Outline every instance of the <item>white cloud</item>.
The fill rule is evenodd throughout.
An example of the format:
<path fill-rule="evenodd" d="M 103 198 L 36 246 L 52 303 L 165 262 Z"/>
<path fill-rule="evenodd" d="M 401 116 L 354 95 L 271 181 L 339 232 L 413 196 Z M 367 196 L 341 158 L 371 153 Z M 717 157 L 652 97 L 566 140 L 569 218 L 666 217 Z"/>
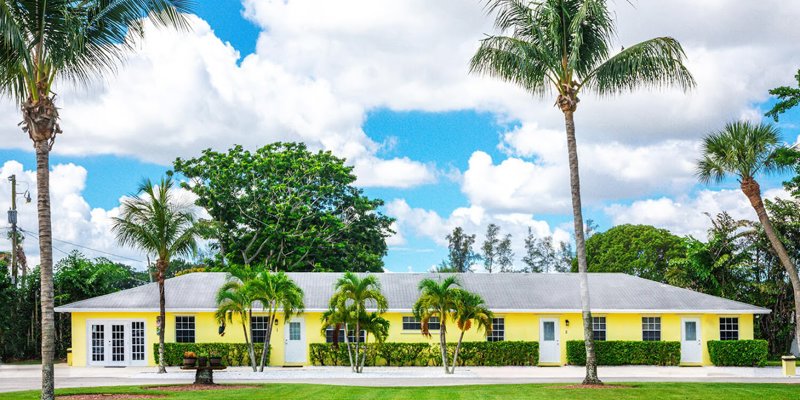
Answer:
<path fill-rule="evenodd" d="M 693 197 L 682 196 L 677 199 L 671 199 L 666 197 L 636 201 L 630 204 L 615 204 L 607 207 L 605 211 L 612 219 L 613 224 L 647 224 L 667 229 L 678 235 L 691 235 L 699 239 L 705 239 L 707 230 L 711 227 L 710 219 L 704 214 L 714 216 L 726 210 L 734 218 L 738 219 L 757 220 L 756 215 L 749 202 L 739 189 L 725 189 L 720 191 L 708 190 L 702 190 Z M 778 197 L 789 198 L 789 194 L 782 189 L 770 189 L 763 192 L 763 197 L 769 199 Z"/>

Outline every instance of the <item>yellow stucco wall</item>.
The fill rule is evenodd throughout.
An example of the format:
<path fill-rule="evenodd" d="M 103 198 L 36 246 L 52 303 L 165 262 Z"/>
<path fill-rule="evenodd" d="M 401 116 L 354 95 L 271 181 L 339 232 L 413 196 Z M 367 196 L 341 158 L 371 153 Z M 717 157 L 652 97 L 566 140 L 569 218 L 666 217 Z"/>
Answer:
<path fill-rule="evenodd" d="M 711 365 L 706 345 L 707 340 L 719 340 L 719 317 L 739 317 L 739 339 L 753 339 L 753 318 L 752 314 L 734 315 L 700 314 L 630 314 L 598 313 L 594 316 L 606 316 L 607 340 L 642 340 L 641 319 L 644 315 L 661 317 L 661 338 L 666 341 L 680 341 L 682 317 L 695 317 L 700 319 L 701 336 L 703 345 L 703 365 Z M 559 333 L 561 365 L 566 364 L 566 344 L 568 340 L 583 340 L 582 317 L 577 313 L 554 313 L 542 314 L 520 313 L 498 313 L 497 317 L 505 317 L 505 340 L 517 340 L 538 341 L 540 318 L 557 318 L 559 322 Z M 124 320 L 137 319 L 145 321 L 147 365 L 155 365 L 152 347 L 158 340 L 156 332 L 156 312 L 136 313 L 114 312 L 72 312 L 72 334 L 73 366 L 87 366 L 87 320 Z M 224 337 L 218 336 L 218 326 L 211 312 L 185 312 L 177 313 L 167 312 L 165 336 L 166 342 L 175 342 L 175 315 L 190 315 L 195 317 L 196 327 L 195 332 L 196 342 L 244 342 L 244 337 L 240 322 L 229 323 Z M 390 333 L 387 342 L 418 342 L 438 340 L 425 338 L 417 331 L 402 331 L 402 317 L 412 314 L 392 312 L 383 315 L 390 323 Z M 298 317 L 305 321 L 305 335 L 307 344 L 324 342 L 325 338 L 321 331 L 320 312 L 307 312 Z M 282 318 L 274 328 L 271 341 L 273 348 L 269 365 L 284 365 L 284 322 Z M 478 341 L 485 340 L 484 334 L 473 329 L 465 335 L 465 341 Z M 449 339 L 456 341 L 455 329 L 450 329 Z M 308 346 L 306 346 L 306 360 L 308 360 Z"/>

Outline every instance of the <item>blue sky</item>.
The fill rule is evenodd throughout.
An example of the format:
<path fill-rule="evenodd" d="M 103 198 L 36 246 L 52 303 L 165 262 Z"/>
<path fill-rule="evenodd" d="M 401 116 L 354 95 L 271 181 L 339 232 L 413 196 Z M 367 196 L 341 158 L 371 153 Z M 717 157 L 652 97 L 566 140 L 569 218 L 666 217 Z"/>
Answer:
<path fill-rule="evenodd" d="M 386 212 L 398 219 L 399 234 L 391 239 L 386 265 L 391 271 L 425 271 L 445 258 L 444 234 L 458 224 L 481 237 L 487 223 L 494 222 L 515 235 L 517 258 L 521 258 L 521 236 L 530 225 L 537 234 L 569 240 L 571 221 L 563 156 L 563 119 L 548 98 L 536 100 L 508 84 L 467 75 L 465 63 L 481 36 L 491 30 L 491 20 L 477 7 L 454 0 L 434 4 L 412 1 L 387 11 L 358 0 L 343 0 L 312 7 L 305 1 L 276 2 L 257 0 L 240 1 L 227 0 L 197 3 L 195 30 L 188 38 L 158 31 L 117 78 L 95 92 L 68 92 L 62 95 L 65 134 L 56 141 L 51 165 L 73 164 L 86 170 L 64 168 L 54 191 L 54 224 L 57 237 L 107 252 L 142 259 L 142 254 L 115 246 L 105 222 L 121 196 L 131 193 L 143 178 L 160 178 L 175 156 L 192 156 L 207 146 L 222 150 L 238 142 L 252 148 L 276 140 L 300 140 L 347 157 L 356 167 L 367 194 L 387 201 Z M 640 4 L 635 8 L 616 5 L 622 43 L 668 32 L 683 41 L 699 86 L 692 94 L 643 92 L 612 99 L 583 98 L 577 117 L 586 216 L 605 229 L 618 223 L 647 223 L 701 237 L 707 224 L 701 212 L 731 211 L 737 217 L 748 218 L 750 210 L 735 191 L 735 181 L 711 187 L 695 185 L 690 169 L 701 136 L 735 118 L 755 119 L 773 104 L 765 91 L 779 84 L 790 84 L 799 65 L 796 32 L 787 31 L 782 42 L 759 30 L 736 32 L 720 41 L 713 32 L 686 29 L 680 5 Z M 2 134 L 12 139 L 0 145 L 0 161 L 17 161 L 26 172 L 36 167 L 30 147 L 18 131 L 9 128 Z M 797 143 L 800 109 L 783 116 L 781 123 L 786 142 Z M 780 194 L 780 177 L 765 177 L 762 185 L 769 194 Z M 10 104 L 0 121 L 16 121 Z M 419 37 L 438 37 L 434 41 L 419 40 L 411 29 L 421 30 Z M 716 12 L 702 5 L 696 17 Z M 345 12 L 358 2 L 361 15 Z M 141 82 L 151 82 L 150 92 L 138 89 Z M 796 12 L 776 6 L 775 15 Z M 155 108 L 153 99 L 171 99 Z M 5 174 L 19 170 L 6 164 Z M 681 16 L 671 22 L 661 15 Z M 416 24 L 436 19 L 438 24 Z"/>

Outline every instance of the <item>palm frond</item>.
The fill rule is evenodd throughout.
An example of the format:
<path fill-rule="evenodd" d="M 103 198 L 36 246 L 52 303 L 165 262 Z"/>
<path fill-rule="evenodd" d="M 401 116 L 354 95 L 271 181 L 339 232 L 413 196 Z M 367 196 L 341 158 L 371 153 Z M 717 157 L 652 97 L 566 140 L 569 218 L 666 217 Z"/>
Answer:
<path fill-rule="evenodd" d="M 773 161 L 774 154 L 781 146 L 780 132 L 774 125 L 763 123 L 757 124 L 747 121 L 738 121 L 729 123 L 721 130 L 705 137 L 702 146 L 702 158 L 697 162 L 696 175 L 702 183 L 720 182 L 729 174 L 737 176 L 740 180 L 753 178 L 759 173 L 769 173 L 778 172 L 787 167 Z"/>

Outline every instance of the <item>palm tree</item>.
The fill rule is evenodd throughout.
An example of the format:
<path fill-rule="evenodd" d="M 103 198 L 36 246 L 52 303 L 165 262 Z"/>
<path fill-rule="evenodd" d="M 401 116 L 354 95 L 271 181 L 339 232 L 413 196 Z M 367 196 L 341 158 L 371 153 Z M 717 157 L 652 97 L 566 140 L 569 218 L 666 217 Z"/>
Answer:
<path fill-rule="evenodd" d="M 455 306 L 453 315 L 453 319 L 460 331 L 460 335 L 455 349 L 450 374 L 454 373 L 457 363 L 459 353 L 465 332 L 471 329 L 473 325 L 476 325 L 478 330 L 483 329 L 487 336 L 492 330 L 492 322 L 494 315 L 486 306 L 484 299 L 480 295 L 464 290 L 458 290 L 455 302 Z"/>
<path fill-rule="evenodd" d="M 372 334 L 374 336 L 377 343 L 383 343 L 388 336 L 390 323 L 377 312 L 362 312 L 358 319 L 358 324 L 364 332 L 363 353 L 360 362 L 357 363 L 356 372 L 359 373 L 363 372 L 364 367 L 368 350 L 369 335 Z"/>
<path fill-rule="evenodd" d="M 441 280 L 434 280 L 430 278 L 423 279 L 419 284 L 420 296 L 413 306 L 413 312 L 415 317 L 420 320 L 422 327 L 421 332 L 425 337 L 430 337 L 429 326 L 430 319 L 434 317 L 438 317 L 440 326 L 439 332 L 442 363 L 447 374 L 453 373 L 448 367 L 447 358 L 446 335 L 446 325 L 448 320 L 448 316 L 453 313 L 456 307 L 456 302 L 459 296 L 460 284 L 458 277 L 455 275 L 451 275 Z"/>
<path fill-rule="evenodd" d="M 241 323 L 245 340 L 247 346 L 253 372 L 256 372 L 256 359 L 254 346 L 251 340 L 252 334 L 250 323 L 251 319 L 253 298 L 251 297 L 250 292 L 243 282 L 243 280 L 235 273 L 230 273 L 230 277 L 226 282 L 219 290 L 216 297 L 217 310 L 215 313 L 215 317 L 218 322 L 223 325 L 227 322 L 233 323 L 234 317 L 238 317 Z"/>
<path fill-rule="evenodd" d="M 757 124 L 741 121 L 726 124 L 724 129 L 709 135 L 704 139 L 702 151 L 703 155 L 697 164 L 697 175 L 701 183 L 720 182 L 728 175 L 736 176 L 740 184 L 740 188 L 748 199 L 756 214 L 772 247 L 787 273 L 793 288 L 795 307 L 795 339 L 800 343 L 800 291 L 800 277 L 796 268 L 778 234 L 775 230 L 762 200 L 760 186 L 754 177 L 760 173 L 775 173 L 784 167 L 773 160 L 775 151 L 781 148 L 780 132 L 771 124 Z"/>
<path fill-rule="evenodd" d="M 257 274 L 255 278 L 245 283 L 253 300 L 261 303 L 262 309 L 267 312 L 267 329 L 260 361 L 259 372 L 263 372 L 270 344 L 273 327 L 278 315 L 279 308 L 283 310 L 284 321 L 288 321 L 294 315 L 301 313 L 304 308 L 303 291 L 285 272 L 272 273 L 266 270 Z"/>
<path fill-rule="evenodd" d="M 332 298 L 332 302 L 327 310 L 322 314 L 321 321 L 321 335 L 326 335 L 327 329 L 332 329 L 333 347 L 338 348 L 340 330 L 344 329 L 344 341 L 348 352 L 348 356 L 351 368 L 355 372 L 353 368 L 354 362 L 350 346 L 348 333 L 350 332 L 348 322 L 352 320 L 350 313 L 351 310 L 348 308 L 345 300 L 338 297 L 334 303 Z"/>
<path fill-rule="evenodd" d="M 116 235 L 116 239 L 121 245 L 133 247 L 156 256 L 156 267 L 159 292 L 160 321 L 159 332 L 159 373 L 165 373 L 164 352 L 164 336 L 166 323 L 165 308 L 165 290 L 164 286 L 165 274 L 172 257 L 195 254 L 197 233 L 194 226 L 194 215 L 192 205 L 174 198 L 172 177 L 162 177 L 157 187 L 147 178 L 139 187 L 139 194 L 123 201 L 119 217 L 113 218 L 112 230 Z"/>
<path fill-rule="evenodd" d="M 367 275 L 363 277 L 347 271 L 342 277 L 337 280 L 334 293 L 330 301 L 330 314 L 334 316 L 343 317 L 345 324 L 345 337 L 349 334 L 348 326 L 354 326 L 355 341 L 353 354 L 350 358 L 353 372 L 360 373 L 363 369 L 362 363 L 365 357 L 359 362 L 361 346 L 360 334 L 362 330 L 362 317 L 369 307 L 373 307 L 379 314 L 385 312 L 388 306 L 387 300 L 382 293 L 380 283 L 374 275 Z M 351 352 L 348 341 L 348 352 Z"/>
<path fill-rule="evenodd" d="M 592 332 L 583 218 L 582 213 L 578 161 L 574 116 L 582 91 L 591 91 L 602 96 L 622 93 L 641 87 L 653 87 L 678 86 L 686 91 L 694 85 L 694 80 L 683 64 L 685 54 L 679 42 L 669 37 L 657 37 L 625 48 L 615 55 L 610 56 L 615 25 L 604 0 L 542 0 L 534 2 L 523 0 L 488 0 L 488 13 L 496 13 L 495 27 L 502 33 L 484 38 L 470 64 L 471 72 L 488 75 L 517 84 L 535 96 L 542 97 L 554 90 L 557 94 L 556 103 L 564 115 L 566 131 L 575 237 L 580 284 L 585 344 L 587 355 L 585 384 L 599 384 Z"/>
<path fill-rule="evenodd" d="M 62 132 L 58 122 L 59 111 L 55 104 L 54 84 L 64 81 L 80 84 L 87 84 L 112 72 L 134 48 L 135 39 L 143 36 L 142 19 L 147 18 L 158 26 L 189 28 L 184 13 L 189 12 L 190 2 L 185 0 L 127 0 L 109 1 L 91 0 L 81 1 L 59 0 L 42 1 L 32 0 L 0 0 L 0 93 L 7 95 L 20 105 L 23 117 L 22 130 L 31 137 L 36 156 L 41 288 L 42 330 L 42 399 L 54 399 L 53 357 L 55 352 L 54 329 L 51 220 L 49 186 L 49 155 L 57 135 Z"/>

